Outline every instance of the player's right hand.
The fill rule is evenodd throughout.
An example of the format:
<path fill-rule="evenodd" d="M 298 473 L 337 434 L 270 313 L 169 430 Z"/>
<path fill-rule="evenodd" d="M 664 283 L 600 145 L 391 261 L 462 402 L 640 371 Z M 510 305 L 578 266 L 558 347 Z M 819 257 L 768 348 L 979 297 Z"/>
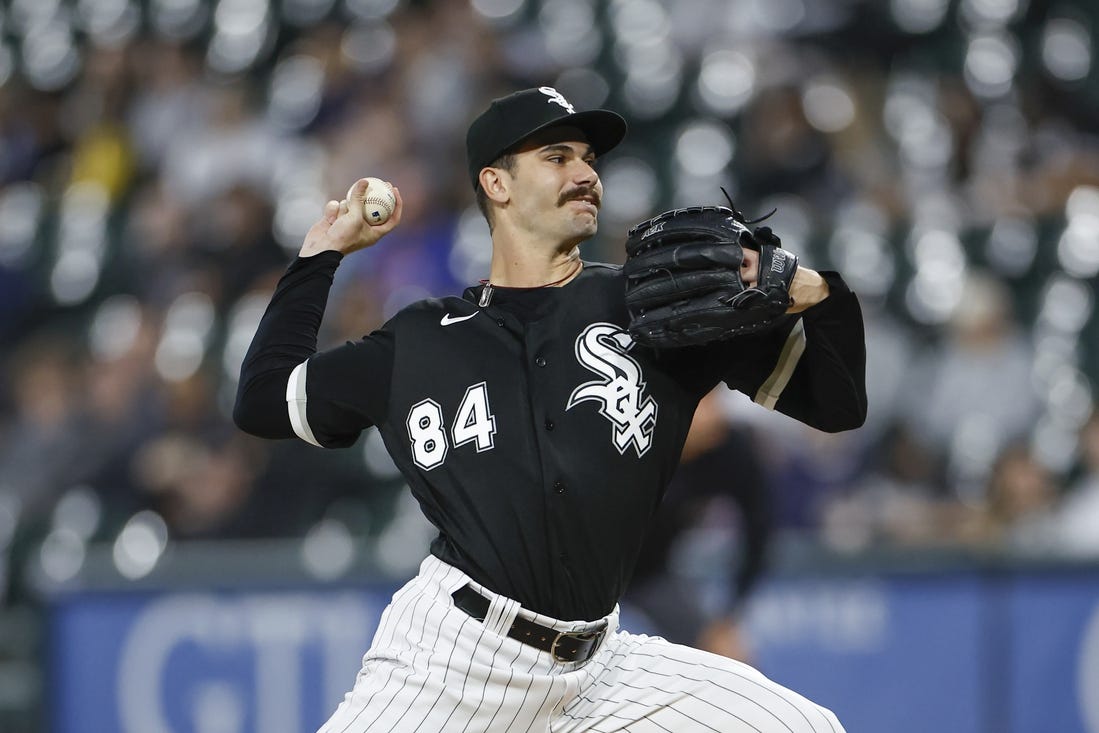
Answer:
<path fill-rule="evenodd" d="M 393 213 L 384 224 L 370 225 L 363 216 L 363 207 L 367 182 L 364 178 L 357 181 L 350 191 L 350 198 L 339 201 L 332 200 L 325 205 L 321 219 L 314 223 L 307 233 L 299 255 L 303 257 L 310 257 L 324 251 L 336 251 L 346 254 L 372 246 L 399 224 L 403 207 L 401 195 L 397 186 L 393 187 L 396 203 Z"/>

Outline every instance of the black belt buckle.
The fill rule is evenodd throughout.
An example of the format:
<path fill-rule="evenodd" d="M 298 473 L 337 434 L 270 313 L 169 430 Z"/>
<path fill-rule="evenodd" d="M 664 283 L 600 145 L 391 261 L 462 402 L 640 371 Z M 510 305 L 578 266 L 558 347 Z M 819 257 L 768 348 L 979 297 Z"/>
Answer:
<path fill-rule="evenodd" d="M 587 632 L 562 632 L 558 633 L 551 644 L 549 651 L 554 661 L 561 663 L 584 662 L 591 658 L 606 632 L 606 627 L 597 631 Z M 571 639 L 576 640 L 577 644 L 570 652 L 558 648 L 562 639 Z"/>
<path fill-rule="evenodd" d="M 605 635 L 607 628 L 605 624 L 598 631 L 582 632 L 558 632 L 553 628 L 517 617 L 506 632 L 507 636 L 546 652 L 558 663 L 584 662 L 590 659 Z M 451 594 L 456 607 L 475 619 L 483 622 L 487 615 L 490 601 L 467 583 Z"/>

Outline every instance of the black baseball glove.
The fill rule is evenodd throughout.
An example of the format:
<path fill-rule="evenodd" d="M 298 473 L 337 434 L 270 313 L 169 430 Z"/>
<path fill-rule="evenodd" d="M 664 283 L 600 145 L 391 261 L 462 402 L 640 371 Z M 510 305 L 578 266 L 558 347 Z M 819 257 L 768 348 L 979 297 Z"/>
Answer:
<path fill-rule="evenodd" d="M 780 248 L 781 242 L 766 226 L 751 230 L 743 216 L 734 209 L 720 206 L 700 206 L 668 211 L 630 229 L 626 244 L 626 303 L 630 316 L 629 332 L 636 342 L 656 348 L 681 347 L 708 343 L 770 328 L 792 304 L 788 291 L 798 265 L 798 257 Z M 759 252 L 759 279 L 754 287 L 748 287 L 741 275 L 745 247 Z"/>

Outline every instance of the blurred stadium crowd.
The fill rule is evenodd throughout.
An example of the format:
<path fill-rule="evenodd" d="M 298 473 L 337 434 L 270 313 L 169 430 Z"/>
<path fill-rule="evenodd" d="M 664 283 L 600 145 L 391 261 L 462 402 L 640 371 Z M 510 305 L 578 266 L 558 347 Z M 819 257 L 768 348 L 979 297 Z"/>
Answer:
<path fill-rule="evenodd" d="M 383 245 L 347 260 L 338 272 L 321 346 L 360 337 L 412 299 L 458 291 L 487 274 L 488 237 L 464 172 L 464 126 L 490 98 L 525 86 L 553 84 L 580 108 L 607 105 L 628 117 L 632 134 L 601 166 L 606 192 L 600 234 L 584 251 L 589 260 L 620 261 L 625 227 L 671 206 L 720 203 L 723 185 L 750 216 L 778 209 L 769 224 L 810 267 L 840 269 L 862 298 L 866 314 L 871 415 L 864 429 L 823 436 L 729 396 L 723 403 L 728 421 L 752 433 L 770 488 L 774 530 L 843 552 L 893 546 L 1099 555 L 1099 420 L 1092 411 L 1099 371 L 1099 319 L 1094 312 L 1099 255 L 1099 76 L 1095 61 L 1097 6 L 1078 0 L 277 0 L 1 0 L 0 28 L 0 530 L 6 603 L 79 575 L 89 545 L 110 545 L 119 574 L 140 579 L 171 540 L 295 537 L 329 548 L 354 546 L 395 568 L 419 560 L 425 532 L 376 436 L 365 435 L 353 449 L 327 453 L 298 442 L 264 443 L 237 432 L 229 418 L 239 364 L 271 289 L 323 205 L 362 175 L 396 181 L 406 204 L 403 224 Z M 341 571 L 331 552 L 318 555 L 319 575 Z"/>

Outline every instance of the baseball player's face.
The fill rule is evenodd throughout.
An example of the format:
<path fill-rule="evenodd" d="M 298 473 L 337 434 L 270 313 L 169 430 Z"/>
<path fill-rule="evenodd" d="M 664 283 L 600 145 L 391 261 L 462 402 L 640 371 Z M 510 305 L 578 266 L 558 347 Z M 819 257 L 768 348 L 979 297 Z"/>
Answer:
<path fill-rule="evenodd" d="M 515 174 L 512 180 L 512 199 L 519 222 L 523 228 L 571 247 L 595 234 L 603 190 L 599 177 L 593 166 L 595 155 L 583 135 L 574 128 L 565 127 L 549 131 L 530 140 L 517 152 Z"/>

